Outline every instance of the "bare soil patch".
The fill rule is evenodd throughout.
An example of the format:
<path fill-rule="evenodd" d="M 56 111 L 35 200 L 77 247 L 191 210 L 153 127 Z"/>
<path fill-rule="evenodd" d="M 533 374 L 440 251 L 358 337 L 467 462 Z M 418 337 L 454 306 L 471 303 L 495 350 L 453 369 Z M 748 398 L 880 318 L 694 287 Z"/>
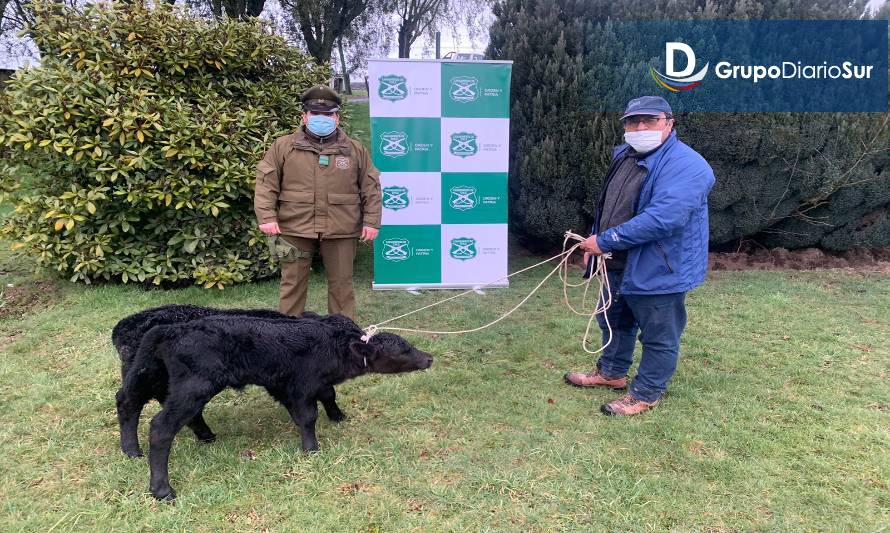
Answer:
<path fill-rule="evenodd" d="M 781 248 L 773 249 L 756 249 L 749 252 L 719 253 L 715 252 L 709 254 L 709 269 L 719 271 L 772 270 L 785 270 L 843 269 L 858 272 L 874 272 L 890 274 L 890 248 L 858 248 L 836 253 L 828 252 L 814 248 L 795 250 Z"/>
<path fill-rule="evenodd" d="M 19 317 L 37 308 L 44 307 L 51 303 L 55 299 L 59 289 L 58 285 L 52 280 L 34 280 L 18 284 L 8 283 L 0 289 L 0 319 L 11 317 Z"/>

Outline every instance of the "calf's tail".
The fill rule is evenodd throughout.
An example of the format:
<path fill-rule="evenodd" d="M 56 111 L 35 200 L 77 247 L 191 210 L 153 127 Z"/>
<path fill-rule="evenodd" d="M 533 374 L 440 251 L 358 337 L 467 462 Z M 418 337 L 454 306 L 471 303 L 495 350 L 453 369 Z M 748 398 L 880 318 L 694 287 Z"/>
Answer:
<path fill-rule="evenodd" d="M 163 361 L 164 354 L 169 350 L 174 339 L 176 326 L 170 325 L 160 325 L 151 328 L 143 337 L 133 361 L 124 378 L 123 389 L 132 391 L 143 390 L 163 384 L 165 389 L 167 378 L 166 368 Z"/>

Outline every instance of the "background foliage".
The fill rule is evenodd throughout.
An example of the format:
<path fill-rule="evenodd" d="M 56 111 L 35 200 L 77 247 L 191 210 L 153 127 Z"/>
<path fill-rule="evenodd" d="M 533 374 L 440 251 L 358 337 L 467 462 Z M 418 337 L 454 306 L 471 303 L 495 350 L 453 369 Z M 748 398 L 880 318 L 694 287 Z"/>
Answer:
<path fill-rule="evenodd" d="M 615 113 L 601 113 L 597 95 L 626 82 L 625 74 L 606 67 L 627 43 L 615 38 L 610 25 L 614 20 L 712 18 L 757 19 L 853 19 L 864 13 L 862 2 L 766 2 L 742 0 L 703 1 L 699 0 L 592 2 L 577 0 L 505 0 L 497 4 L 488 55 L 494 59 L 514 60 L 511 136 L 511 223 L 529 244 L 558 240 L 565 229 L 589 228 L 612 147 L 621 142 L 621 130 Z M 676 128 L 681 139 L 702 154 L 713 167 L 718 180 L 710 197 L 712 245 L 734 245 L 741 239 L 752 239 L 765 245 L 793 248 L 816 246 L 840 251 L 856 246 L 884 246 L 890 244 L 890 127 L 887 114 L 698 113 L 678 116 Z M 873 16 L 886 19 L 890 8 Z"/>
<path fill-rule="evenodd" d="M 77 10 L 54 3 L 35 4 L 36 23 L 30 31 L 44 55 L 41 67 L 21 70 L 0 95 L 0 145 L 4 149 L 0 183 L 15 206 L 0 232 L 35 255 L 42 266 L 54 268 L 76 281 L 117 280 L 162 284 L 199 283 L 208 287 L 246 281 L 271 273 L 267 249 L 256 228 L 252 207 L 254 166 L 274 137 L 295 130 L 300 120 L 299 93 L 328 78 L 328 70 L 273 34 L 258 20 L 214 22 L 202 20 L 163 3 L 151 8 L 138 4 L 93 4 Z"/>

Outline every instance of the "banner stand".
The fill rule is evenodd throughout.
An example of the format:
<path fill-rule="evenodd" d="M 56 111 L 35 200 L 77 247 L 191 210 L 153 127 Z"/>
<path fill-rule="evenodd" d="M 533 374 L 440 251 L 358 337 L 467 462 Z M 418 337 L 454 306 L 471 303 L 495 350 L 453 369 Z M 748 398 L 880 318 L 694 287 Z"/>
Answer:
<path fill-rule="evenodd" d="M 389 59 L 369 61 L 369 88 L 372 158 L 382 174 L 383 210 L 382 228 L 374 244 L 374 290 L 454 289 L 509 286 L 507 280 L 486 285 L 507 275 L 507 184 L 509 153 L 510 86 L 512 61 L 467 61 Z"/>

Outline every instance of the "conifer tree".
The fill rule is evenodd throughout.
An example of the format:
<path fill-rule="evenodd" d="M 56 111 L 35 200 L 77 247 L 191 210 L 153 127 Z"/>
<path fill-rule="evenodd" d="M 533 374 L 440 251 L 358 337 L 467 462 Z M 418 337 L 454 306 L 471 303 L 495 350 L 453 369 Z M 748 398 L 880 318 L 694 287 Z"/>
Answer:
<path fill-rule="evenodd" d="M 496 4 L 488 55 L 495 59 L 513 59 L 510 199 L 512 228 L 529 243 L 551 247 L 565 229 L 588 230 L 612 148 L 622 141 L 615 111 L 623 103 L 605 101 L 621 93 L 631 70 L 650 59 L 636 56 L 634 35 L 615 31 L 618 21 L 708 19 L 858 19 L 864 13 L 864 2 L 839 0 L 816 3 L 792 1 L 732 0 L 632 0 L 616 2 L 505 0 Z M 716 245 L 737 243 L 739 239 L 752 239 L 768 246 L 800 247 L 817 246 L 840 251 L 855 246 L 887 246 L 890 242 L 890 113 L 680 113 L 675 126 L 681 139 L 702 154 L 714 168 L 717 182 L 710 196 L 711 242 Z M 890 17 L 890 7 L 872 15 L 884 19 Z"/>

